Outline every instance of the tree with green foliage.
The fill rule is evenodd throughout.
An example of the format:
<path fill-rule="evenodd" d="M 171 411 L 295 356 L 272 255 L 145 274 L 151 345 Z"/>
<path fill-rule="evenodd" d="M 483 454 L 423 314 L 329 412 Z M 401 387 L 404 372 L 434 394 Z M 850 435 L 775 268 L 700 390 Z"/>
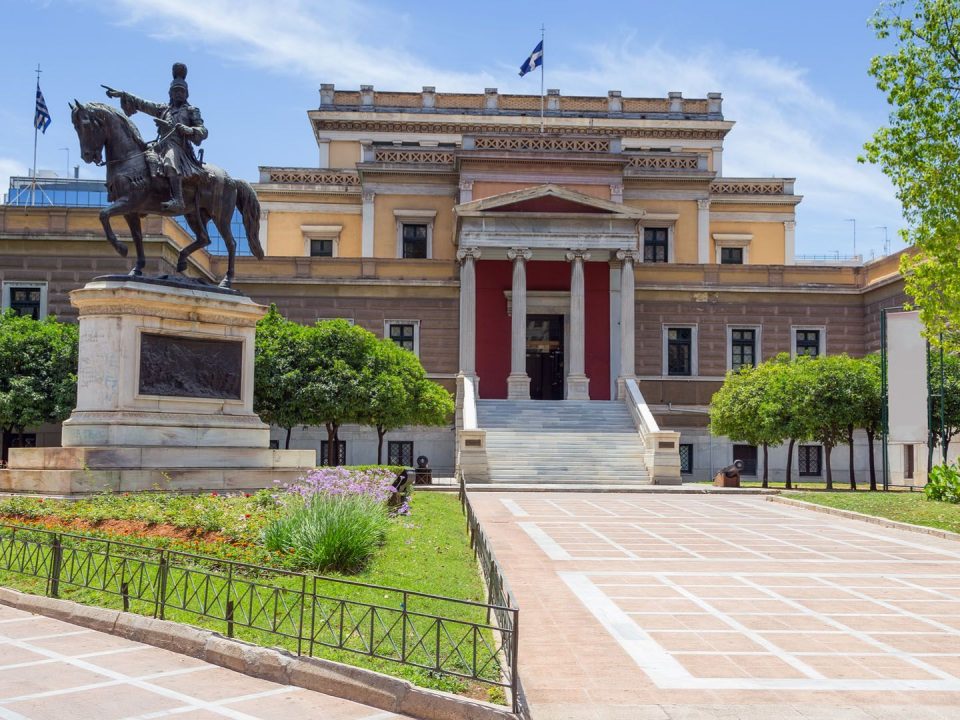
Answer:
<path fill-rule="evenodd" d="M 942 338 L 948 348 L 960 348 L 960 165 L 960 34 L 960 3 L 950 0 L 891 0 L 883 3 L 871 21 L 879 39 L 894 43 L 893 52 L 873 58 L 869 71 L 892 107 L 888 126 L 880 128 L 865 146 L 865 159 L 877 164 L 894 184 L 909 226 L 902 237 L 916 247 L 916 253 L 904 255 L 901 264 L 906 290 L 918 307 L 928 340 L 937 345 Z"/>
<path fill-rule="evenodd" d="M 292 427 L 309 424 L 311 414 L 302 390 L 305 376 L 310 373 L 304 366 L 302 350 L 305 327 L 284 318 L 273 304 L 269 311 L 257 324 L 255 346 L 254 393 L 254 410 L 264 422 L 286 429 L 285 448 L 289 450 Z"/>
<path fill-rule="evenodd" d="M 862 390 L 858 381 L 858 360 L 843 354 L 815 358 L 806 365 L 803 380 L 807 385 L 804 401 L 800 408 L 811 428 L 811 437 L 822 444 L 824 448 L 826 472 L 826 489 L 833 490 L 833 482 L 831 458 L 832 450 L 837 446 L 851 441 L 851 427 L 859 426 L 858 395 Z M 856 489 L 855 477 L 851 472 L 850 483 L 851 489 Z"/>
<path fill-rule="evenodd" d="M 383 438 L 387 432 L 409 425 L 439 426 L 447 423 L 454 410 L 454 404 L 449 392 L 427 378 L 419 359 L 411 352 L 401 347 L 388 338 L 377 343 L 364 380 L 369 400 L 364 423 L 375 426 L 378 434 L 378 449 L 377 462 L 382 463 Z"/>
<path fill-rule="evenodd" d="M 942 364 L 940 352 L 932 349 L 930 355 L 930 376 L 929 380 L 931 421 L 930 425 L 931 437 L 931 447 L 944 446 L 948 449 L 951 440 L 960 433 L 960 357 L 953 353 L 944 351 Z M 942 426 L 941 425 L 941 394 L 940 390 L 941 376 L 943 381 Z"/>
<path fill-rule="evenodd" d="M 364 376 L 379 339 L 371 333 L 342 319 L 319 322 L 305 328 L 301 349 L 301 365 L 305 370 L 301 392 L 309 410 L 308 425 L 324 425 L 328 435 L 328 465 L 338 465 L 342 462 L 336 450 L 339 444 L 338 429 L 345 423 L 364 422 L 368 400 Z"/>
<path fill-rule="evenodd" d="M 46 423 L 58 423 L 67 418 L 76 404 L 79 332 L 77 325 L 57 322 L 52 316 L 40 321 L 8 311 L 0 315 L 0 432 L 0 463 L 6 463 L 14 432 L 22 437 L 25 428 Z"/>
<path fill-rule="evenodd" d="M 874 445 L 875 436 L 882 430 L 882 419 L 883 405 L 881 359 L 879 353 L 872 353 L 857 361 L 860 363 L 859 371 L 863 378 L 859 381 L 860 389 L 857 397 L 858 405 L 856 413 L 859 417 L 858 426 L 864 429 L 868 442 L 868 457 L 870 481 L 870 491 L 877 491 Z"/>

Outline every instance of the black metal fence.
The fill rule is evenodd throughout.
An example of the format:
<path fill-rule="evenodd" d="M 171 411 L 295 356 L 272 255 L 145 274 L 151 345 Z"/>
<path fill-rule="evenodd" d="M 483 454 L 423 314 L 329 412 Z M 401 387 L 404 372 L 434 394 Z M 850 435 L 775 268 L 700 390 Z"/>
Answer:
<path fill-rule="evenodd" d="M 523 718 L 530 718 L 529 709 L 523 691 L 518 671 L 519 630 L 518 626 L 519 616 L 517 612 L 503 612 L 508 608 L 519 608 L 508 582 L 495 556 L 466 492 L 465 480 L 461 472 L 458 477 L 460 502 L 466 517 L 470 541 L 482 570 L 487 585 L 489 606 L 488 622 L 492 613 L 498 627 L 505 637 L 513 637 L 511 652 L 505 655 L 509 676 L 513 679 L 512 692 L 513 712 Z"/>
<path fill-rule="evenodd" d="M 487 604 L 344 580 L 281 570 L 171 550 L 0 523 L 0 570 L 46 581 L 46 593 L 54 598 L 66 594 L 83 603 L 118 607 L 145 615 L 180 620 L 201 618 L 222 622 L 227 635 L 286 647 L 300 655 L 314 655 L 325 647 L 419 668 L 429 672 L 509 689 L 514 699 L 519 695 L 516 671 L 518 611 L 514 604 Z M 496 596 L 509 600 L 509 591 Z"/>

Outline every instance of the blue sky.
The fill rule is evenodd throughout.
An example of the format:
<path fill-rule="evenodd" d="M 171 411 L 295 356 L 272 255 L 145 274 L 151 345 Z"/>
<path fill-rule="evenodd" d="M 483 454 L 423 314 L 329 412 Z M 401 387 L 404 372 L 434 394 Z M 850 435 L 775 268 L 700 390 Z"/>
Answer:
<path fill-rule="evenodd" d="M 887 119 L 887 105 L 867 73 L 870 58 L 885 49 L 866 24 L 880 0 L 812 0 L 792 4 L 756 0 L 515 3 L 496 0 L 469 5 L 431 0 L 415 3 L 263 0 L 22 0 L 6 4 L 0 39 L 7 67 L 0 79 L 0 184 L 6 190 L 10 174 L 26 174 L 32 163 L 35 66 L 42 64 L 41 86 L 54 121 L 38 145 L 38 167 L 66 174 L 68 165 L 80 163 L 76 136 L 69 120 L 68 99 L 103 100 L 100 82 L 158 101 L 166 99 L 172 61 L 188 64 L 191 101 L 201 109 L 211 137 L 204 145 L 207 159 L 248 180 L 256 180 L 258 165 L 311 166 L 318 156 L 305 113 L 319 104 L 319 83 L 332 82 L 347 89 L 370 83 L 381 89 L 414 90 L 433 84 L 440 91 L 540 92 L 538 76 L 517 77 L 518 66 L 539 39 L 541 22 L 546 25 L 546 84 L 566 94 L 602 94 L 614 88 L 629 96 L 661 97 L 676 89 L 689 98 L 722 91 L 726 118 L 738 122 L 726 140 L 724 175 L 795 177 L 804 201 L 798 209 L 798 253 L 853 252 L 853 217 L 859 253 L 882 253 L 884 225 L 896 250 L 901 245 L 895 231 L 904 223 L 892 187 L 877 169 L 855 162 L 863 142 Z M 81 165 L 81 177 L 101 177 L 99 168 Z M 153 135 L 152 122 L 137 120 L 146 138 Z"/>

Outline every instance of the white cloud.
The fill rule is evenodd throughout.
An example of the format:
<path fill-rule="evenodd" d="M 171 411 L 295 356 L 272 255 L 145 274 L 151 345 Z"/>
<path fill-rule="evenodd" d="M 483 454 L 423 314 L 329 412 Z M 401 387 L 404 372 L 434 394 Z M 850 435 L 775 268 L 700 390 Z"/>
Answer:
<path fill-rule="evenodd" d="M 798 251 L 825 252 L 840 244 L 849 253 L 850 226 L 843 219 L 857 217 L 863 229 L 886 224 L 892 237 L 903 221 L 892 188 L 877 168 L 858 164 L 856 158 L 873 129 L 871 123 L 816 90 L 802 67 L 749 50 L 712 47 L 676 52 L 659 45 L 642 45 L 629 33 L 615 41 L 581 48 L 574 66 L 550 66 L 548 84 L 570 94 L 604 94 L 609 89 L 621 89 L 626 95 L 663 97 L 668 90 L 682 90 L 688 98 L 719 90 L 724 93 L 724 115 L 738 122 L 725 143 L 724 175 L 754 177 L 797 177 L 796 191 L 805 196 L 798 212 Z M 514 68 L 494 67 L 485 72 L 468 73 L 432 66 L 404 47 L 405 38 L 415 38 L 413 22 L 406 15 L 343 0 L 317 4 L 292 0 L 280 12 L 274 4 L 250 0 L 112 0 L 124 22 L 143 27 L 156 36 L 191 42 L 203 37 L 215 52 L 270 71 L 353 87 L 369 83 L 385 88 L 409 90 L 428 83 L 442 90 L 479 91 L 482 87 L 498 84 L 502 92 L 532 92 L 531 83 L 517 79 Z M 877 248 L 883 235 L 874 230 Z"/>

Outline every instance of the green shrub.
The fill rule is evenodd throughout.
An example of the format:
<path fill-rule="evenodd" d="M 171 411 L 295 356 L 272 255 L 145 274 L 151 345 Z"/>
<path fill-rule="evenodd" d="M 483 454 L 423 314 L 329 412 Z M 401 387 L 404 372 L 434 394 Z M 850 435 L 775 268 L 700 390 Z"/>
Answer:
<path fill-rule="evenodd" d="M 334 495 L 316 494 L 307 499 L 291 498 L 283 515 L 264 528 L 263 541 L 268 550 L 289 553 L 297 567 L 323 572 L 355 573 L 362 570 L 384 540 L 388 524 L 387 510 L 383 502 L 364 495 Z"/>
<path fill-rule="evenodd" d="M 936 465 L 929 471 L 927 483 L 925 487 L 925 494 L 928 499 L 960 504 L 960 469 L 955 465 Z"/>

